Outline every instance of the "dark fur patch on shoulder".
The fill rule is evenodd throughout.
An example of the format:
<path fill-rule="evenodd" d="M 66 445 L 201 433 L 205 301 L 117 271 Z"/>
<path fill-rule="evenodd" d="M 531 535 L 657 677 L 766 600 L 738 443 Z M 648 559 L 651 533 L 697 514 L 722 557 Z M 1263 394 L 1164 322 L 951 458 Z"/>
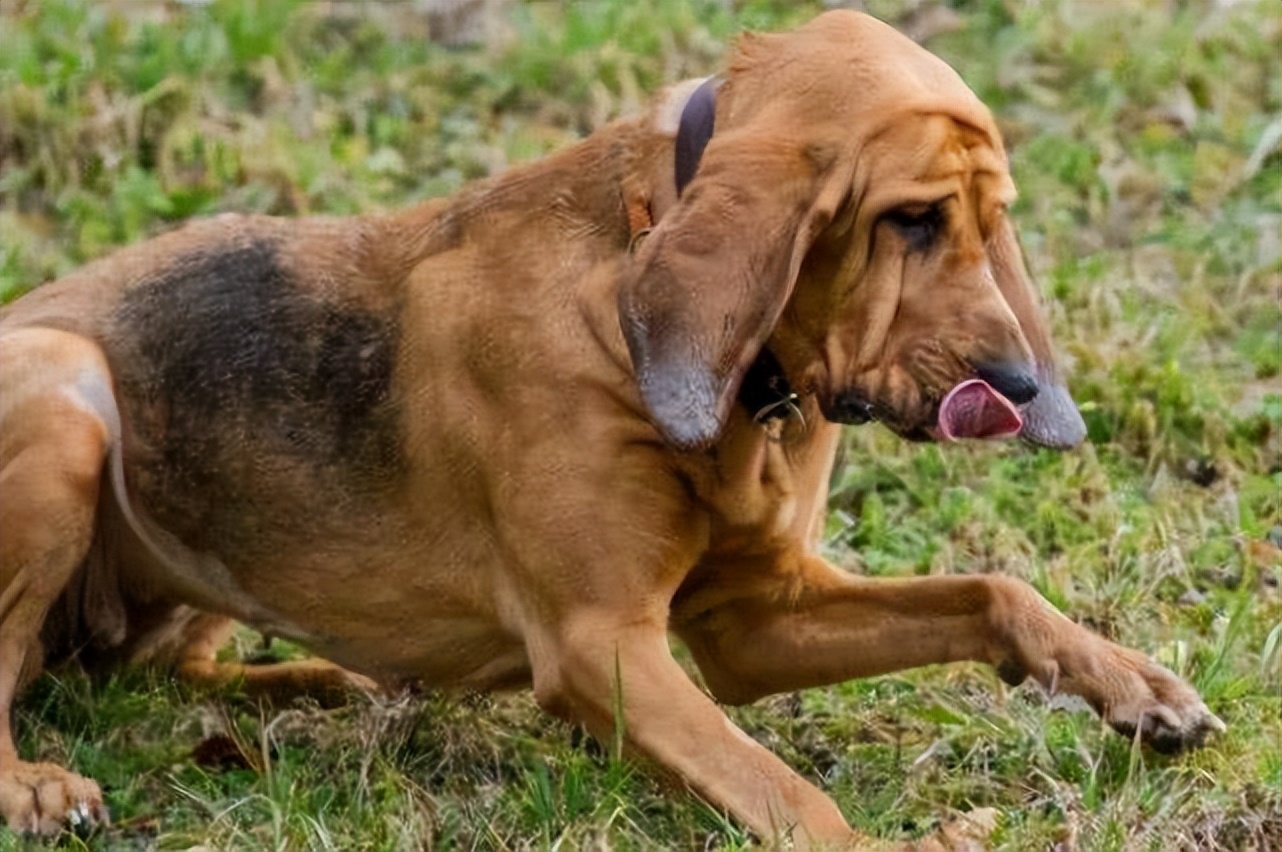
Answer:
<path fill-rule="evenodd" d="M 386 486 L 401 467 L 399 419 L 390 393 L 400 328 L 392 315 L 386 316 L 302 289 L 272 242 L 259 240 L 212 246 L 182 256 L 137 283 L 128 291 L 115 317 L 113 348 L 122 355 L 114 366 L 125 410 L 131 479 L 156 519 L 197 550 L 217 550 L 230 536 L 250 547 L 274 536 L 271 527 L 286 535 L 314 527 L 316 506 L 338 507 Z"/>

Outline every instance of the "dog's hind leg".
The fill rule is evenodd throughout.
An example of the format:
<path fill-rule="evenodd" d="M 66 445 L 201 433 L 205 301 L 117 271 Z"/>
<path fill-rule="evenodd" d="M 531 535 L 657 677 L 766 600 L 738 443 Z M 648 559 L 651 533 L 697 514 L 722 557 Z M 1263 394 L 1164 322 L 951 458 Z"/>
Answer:
<path fill-rule="evenodd" d="M 237 688 L 251 696 L 283 702 L 299 696 L 311 697 L 323 706 L 335 706 L 361 693 L 372 694 L 380 691 L 379 685 L 370 679 L 322 659 L 309 659 L 271 663 L 250 664 L 217 660 L 217 652 L 228 642 L 237 624 L 224 616 L 200 614 L 184 628 L 178 652 L 173 662 L 176 673 L 183 680 L 195 686 L 214 689 Z"/>
<path fill-rule="evenodd" d="M 90 546 L 104 461 L 118 433 L 110 376 L 100 349 L 90 341 L 70 333 L 41 329 L 23 329 L 0 335 L 0 815 L 11 829 L 45 834 L 56 833 L 65 825 L 82 827 L 107 818 L 98 784 L 50 763 L 31 763 L 19 759 L 11 726 L 11 711 L 18 689 L 40 672 L 44 653 L 39 634 L 51 606 L 65 590 Z"/>

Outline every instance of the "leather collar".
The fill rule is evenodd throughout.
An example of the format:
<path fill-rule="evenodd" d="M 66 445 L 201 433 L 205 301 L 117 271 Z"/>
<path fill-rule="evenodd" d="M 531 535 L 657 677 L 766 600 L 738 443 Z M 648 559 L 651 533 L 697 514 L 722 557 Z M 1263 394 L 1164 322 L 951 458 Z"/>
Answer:
<path fill-rule="evenodd" d="M 680 197 L 697 172 L 703 153 L 714 132 L 715 124 L 716 92 L 722 82 L 720 78 L 714 76 L 707 79 L 691 94 L 684 107 L 679 121 L 674 150 L 674 177 L 677 196 Z"/>

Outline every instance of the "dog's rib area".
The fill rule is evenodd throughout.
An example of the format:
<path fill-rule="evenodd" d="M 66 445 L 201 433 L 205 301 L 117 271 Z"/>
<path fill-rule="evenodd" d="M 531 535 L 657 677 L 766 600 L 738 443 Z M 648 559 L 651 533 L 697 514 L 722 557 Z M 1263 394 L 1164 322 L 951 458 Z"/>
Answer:
<path fill-rule="evenodd" d="M 115 315 L 112 331 L 125 425 L 125 448 L 129 479 L 156 520 L 195 550 L 224 550 L 233 543 L 250 555 L 278 535 L 299 535 L 315 524 L 318 508 L 336 509 L 345 501 L 365 500 L 389 486 L 402 466 L 399 422 L 391 391 L 399 328 L 392 318 L 302 287 L 276 244 L 263 238 L 227 242 L 181 255 L 130 287 Z"/>

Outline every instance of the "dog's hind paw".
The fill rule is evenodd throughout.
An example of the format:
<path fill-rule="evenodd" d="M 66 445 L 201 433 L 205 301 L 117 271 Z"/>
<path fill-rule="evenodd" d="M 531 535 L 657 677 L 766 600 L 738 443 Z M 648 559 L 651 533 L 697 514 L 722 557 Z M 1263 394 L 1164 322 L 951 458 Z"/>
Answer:
<path fill-rule="evenodd" d="M 78 834 L 87 833 L 99 825 L 106 825 L 109 821 L 100 788 L 96 782 L 49 763 L 28 763 L 20 761 L 0 769 L 0 813 L 7 827 L 18 832 L 49 836 L 57 834 L 65 829 Z"/>

